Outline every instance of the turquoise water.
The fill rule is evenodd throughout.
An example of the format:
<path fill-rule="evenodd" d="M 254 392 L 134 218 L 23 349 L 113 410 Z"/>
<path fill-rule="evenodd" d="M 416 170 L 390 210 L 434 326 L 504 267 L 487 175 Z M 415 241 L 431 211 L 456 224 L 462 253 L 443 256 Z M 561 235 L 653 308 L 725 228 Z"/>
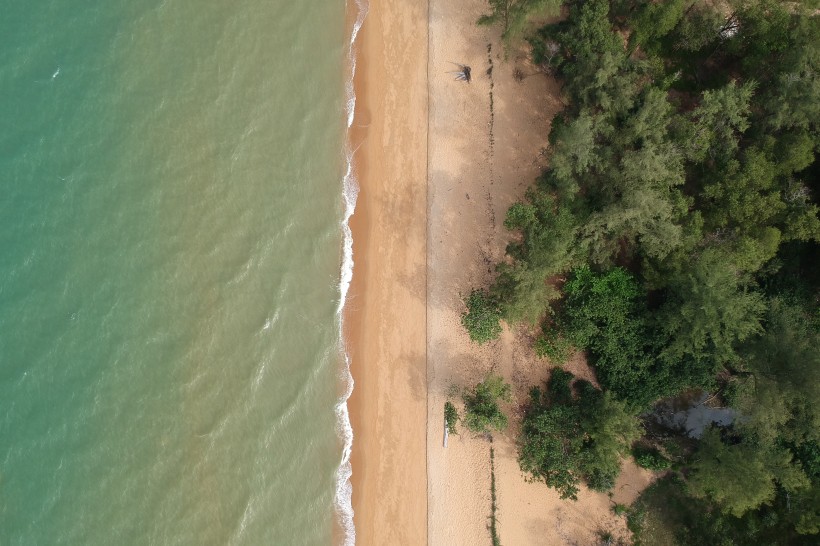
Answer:
<path fill-rule="evenodd" d="M 0 545 L 215 544 L 327 544 L 333 535 L 336 474 L 342 452 L 335 409 L 339 398 L 341 358 L 337 312 L 342 244 L 345 107 L 345 5 L 339 0 L 284 1 L 166 0 L 0 0 L 0 449 Z"/>

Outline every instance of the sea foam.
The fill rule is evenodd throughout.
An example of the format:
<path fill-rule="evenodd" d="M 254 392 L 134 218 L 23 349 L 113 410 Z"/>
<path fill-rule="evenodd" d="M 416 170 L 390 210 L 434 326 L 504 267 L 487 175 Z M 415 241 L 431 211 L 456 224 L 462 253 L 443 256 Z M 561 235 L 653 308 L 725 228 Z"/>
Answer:
<path fill-rule="evenodd" d="M 341 373 L 344 391 L 335 408 L 338 432 L 343 443 L 342 457 L 336 476 L 335 505 L 344 534 L 344 546 L 355 546 L 355 529 L 353 517 L 351 476 L 352 470 L 350 461 L 353 439 L 353 431 L 350 421 L 347 402 L 353 390 L 354 382 L 350 370 L 350 359 L 344 342 L 343 315 L 354 266 L 352 232 L 349 225 L 349 221 L 355 210 L 359 189 L 353 170 L 353 158 L 355 154 L 350 138 L 350 130 L 354 122 L 356 99 L 354 87 L 354 79 L 356 67 L 356 38 L 367 14 L 368 6 L 366 0 L 355 0 L 356 17 L 352 28 L 347 55 L 347 59 L 350 71 L 345 86 L 346 95 L 347 135 L 345 146 L 346 171 L 343 180 L 344 215 L 341 224 L 343 236 L 343 250 L 340 277 L 340 296 L 337 311 L 339 332 L 344 358 L 344 366 Z"/>

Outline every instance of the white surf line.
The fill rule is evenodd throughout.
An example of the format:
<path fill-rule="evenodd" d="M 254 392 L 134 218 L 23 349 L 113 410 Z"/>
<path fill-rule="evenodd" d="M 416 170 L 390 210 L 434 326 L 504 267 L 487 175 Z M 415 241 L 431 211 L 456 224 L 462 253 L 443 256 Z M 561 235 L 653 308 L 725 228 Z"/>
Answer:
<path fill-rule="evenodd" d="M 359 188 L 353 172 L 353 157 L 356 150 L 350 150 L 350 129 L 354 123 L 356 98 L 354 87 L 354 79 L 356 67 L 356 53 L 355 44 L 357 36 L 367 14 L 368 5 L 366 0 L 355 0 L 357 12 L 349 43 L 347 58 L 350 68 L 349 78 L 346 83 L 347 132 L 345 146 L 346 170 L 343 180 L 344 215 L 341 224 L 343 236 L 343 249 L 340 276 L 340 296 L 337 311 L 339 330 L 339 336 L 344 356 L 344 368 L 341 375 L 345 386 L 344 393 L 336 405 L 337 431 L 343 442 L 342 458 L 336 473 L 336 486 L 334 502 L 344 534 L 344 546 L 355 546 L 355 527 L 353 518 L 351 477 L 352 471 L 350 460 L 352 450 L 353 434 L 347 402 L 354 388 L 354 382 L 350 370 L 350 361 L 344 338 L 343 314 L 354 266 L 352 233 L 348 221 L 355 211 Z"/>

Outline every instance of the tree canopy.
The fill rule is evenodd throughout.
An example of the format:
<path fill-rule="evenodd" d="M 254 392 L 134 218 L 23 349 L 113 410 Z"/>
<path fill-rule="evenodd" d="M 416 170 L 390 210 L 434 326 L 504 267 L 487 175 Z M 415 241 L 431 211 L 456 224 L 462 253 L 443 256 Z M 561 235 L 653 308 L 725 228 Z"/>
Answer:
<path fill-rule="evenodd" d="M 545 390 L 535 387 L 522 426 L 519 457 L 522 470 L 572 499 L 581 482 L 602 490 L 616 477 L 619 459 L 637 436 L 634 415 L 651 409 L 657 400 L 695 388 L 705 389 L 739 416 L 732 425 L 710 430 L 676 461 L 672 479 L 663 484 L 693 503 L 678 510 L 692 526 L 720 541 L 734 539 L 743 527 L 745 545 L 756 537 L 793 536 L 820 532 L 820 393 L 819 328 L 820 276 L 816 272 L 820 233 L 817 202 L 820 134 L 820 18 L 812 1 L 734 0 L 718 4 L 701 0 L 590 0 L 568 3 L 567 17 L 527 34 L 534 62 L 561 80 L 564 109 L 553 119 L 548 146 L 549 165 L 522 199 L 509 209 L 504 226 L 518 234 L 490 287 L 483 288 L 464 322 L 468 329 L 498 335 L 500 321 L 540 326 L 535 351 L 558 364 L 574 350 L 583 351 L 593 366 L 602 392 L 555 369 Z M 492 15 L 484 21 L 522 32 L 526 25 L 515 22 L 511 2 L 490 2 Z M 684 543 L 709 543 L 683 531 Z"/>

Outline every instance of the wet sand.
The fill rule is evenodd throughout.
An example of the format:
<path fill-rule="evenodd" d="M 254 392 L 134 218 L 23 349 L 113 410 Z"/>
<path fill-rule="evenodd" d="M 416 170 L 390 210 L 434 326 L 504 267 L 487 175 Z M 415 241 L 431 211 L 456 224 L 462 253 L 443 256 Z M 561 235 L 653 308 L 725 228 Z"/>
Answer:
<path fill-rule="evenodd" d="M 371 0 L 367 17 L 359 35 L 355 87 L 357 106 L 351 140 L 359 147 L 353 160 L 361 191 L 351 224 L 354 240 L 354 274 L 346 310 L 346 336 L 355 386 L 349 404 L 353 429 L 352 474 L 354 520 L 357 545 L 424 544 L 427 539 L 426 418 L 426 326 L 427 36 L 427 0 Z"/>

